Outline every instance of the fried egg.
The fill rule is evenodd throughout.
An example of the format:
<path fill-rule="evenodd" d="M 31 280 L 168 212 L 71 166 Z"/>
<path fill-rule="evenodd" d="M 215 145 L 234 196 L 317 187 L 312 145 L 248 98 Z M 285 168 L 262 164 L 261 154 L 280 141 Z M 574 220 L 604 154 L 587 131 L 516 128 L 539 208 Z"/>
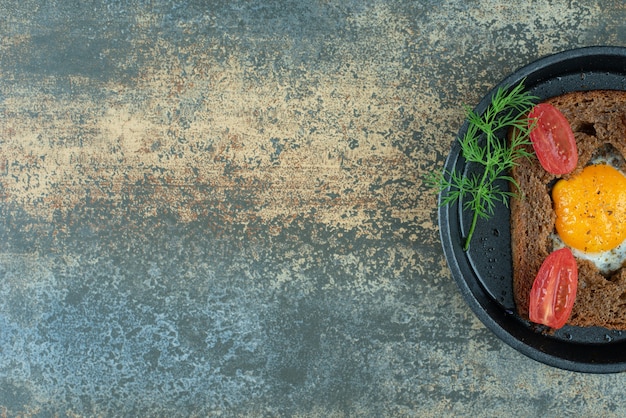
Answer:
<path fill-rule="evenodd" d="M 595 158 L 579 173 L 568 179 L 560 179 L 551 190 L 556 219 L 556 232 L 552 237 L 553 245 L 555 250 L 566 246 L 570 248 L 575 257 L 591 261 L 603 274 L 608 274 L 620 268 L 626 260 L 626 176 L 623 171 L 624 160 L 612 147 L 609 152 Z"/>

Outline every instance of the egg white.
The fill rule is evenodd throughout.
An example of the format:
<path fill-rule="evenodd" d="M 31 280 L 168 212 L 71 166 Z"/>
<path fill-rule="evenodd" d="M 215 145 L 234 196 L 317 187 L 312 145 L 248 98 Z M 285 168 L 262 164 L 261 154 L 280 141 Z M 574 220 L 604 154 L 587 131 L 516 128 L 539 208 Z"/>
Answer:
<path fill-rule="evenodd" d="M 606 275 L 616 271 L 624 265 L 626 261 L 626 239 L 617 247 L 607 251 L 597 252 L 585 252 L 567 245 L 562 241 L 556 230 L 551 236 L 553 246 L 553 250 L 557 250 L 566 247 L 570 248 L 575 258 L 587 260 L 591 261 L 598 269 L 602 273 Z M 626 175 L 623 170 L 624 164 L 624 159 L 615 149 L 597 157 L 590 161 L 589 165 L 607 164 L 613 167 L 619 171 L 624 175 Z"/>
<path fill-rule="evenodd" d="M 587 260 L 591 261 L 598 269 L 602 274 L 609 274 L 621 268 L 626 260 L 626 240 L 622 242 L 619 246 L 610 250 L 601 252 L 593 253 L 585 252 L 566 245 L 555 232 L 551 237 L 552 238 L 553 250 L 557 250 L 566 247 L 570 248 L 575 258 Z"/>

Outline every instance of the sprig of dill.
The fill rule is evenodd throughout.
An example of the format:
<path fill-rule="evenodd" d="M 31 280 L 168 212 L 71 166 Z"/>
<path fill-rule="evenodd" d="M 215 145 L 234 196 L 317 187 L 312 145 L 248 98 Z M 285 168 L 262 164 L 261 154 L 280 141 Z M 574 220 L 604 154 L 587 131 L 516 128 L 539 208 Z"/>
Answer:
<path fill-rule="evenodd" d="M 483 114 L 478 114 L 468 107 L 464 106 L 467 115 L 468 127 L 463 137 L 459 138 L 462 154 L 468 164 L 480 164 L 484 169 L 483 173 L 465 176 L 454 171 L 433 173 L 427 176 L 427 183 L 441 193 L 440 205 L 449 205 L 462 200 L 464 209 L 474 212 L 464 246 L 464 251 L 468 250 L 478 219 L 487 219 L 493 216 L 496 203 L 501 202 L 508 206 L 508 199 L 519 194 L 519 185 L 509 174 L 511 169 L 516 165 L 518 159 L 532 156 L 523 145 L 530 144 L 529 133 L 532 127 L 528 125 L 526 114 L 530 111 L 538 98 L 525 91 L 523 81 L 512 88 L 499 88 L 492 97 L 491 103 Z M 502 179 L 513 185 L 514 191 L 503 190 L 497 185 Z M 502 139 L 498 136 L 504 135 L 512 129 L 511 142 Z"/>

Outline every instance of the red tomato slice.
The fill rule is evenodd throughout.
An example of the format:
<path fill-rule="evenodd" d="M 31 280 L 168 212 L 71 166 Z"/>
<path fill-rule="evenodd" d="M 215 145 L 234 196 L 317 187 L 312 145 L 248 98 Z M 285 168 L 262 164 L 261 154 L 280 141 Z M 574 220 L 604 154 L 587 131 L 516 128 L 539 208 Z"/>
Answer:
<path fill-rule="evenodd" d="M 536 124 L 530 133 L 530 138 L 539 161 L 544 169 L 552 174 L 559 175 L 567 174 L 573 171 L 576 166 L 578 159 L 578 152 L 573 132 L 569 123 L 565 117 L 557 108 L 550 104 L 546 103 L 540 103 L 533 108 L 529 115 L 529 128 L 536 120 Z"/>
<path fill-rule="evenodd" d="M 560 328 L 565 325 L 571 313 L 576 296 L 578 280 L 578 271 L 576 262 L 570 248 L 563 248 L 553 252 L 544 260 L 534 281 L 530 294 L 529 317 L 532 322 L 543 324 L 556 329 Z"/>

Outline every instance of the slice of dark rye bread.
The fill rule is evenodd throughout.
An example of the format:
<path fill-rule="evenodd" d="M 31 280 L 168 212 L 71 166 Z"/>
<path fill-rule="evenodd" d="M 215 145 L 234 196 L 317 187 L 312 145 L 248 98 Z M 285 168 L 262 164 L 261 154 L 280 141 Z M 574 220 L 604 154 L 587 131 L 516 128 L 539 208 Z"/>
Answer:
<path fill-rule="evenodd" d="M 555 217 L 551 196 L 551 187 L 558 178 L 543 169 L 536 158 L 520 160 L 519 165 L 512 170 L 512 176 L 520 185 L 522 198 L 511 198 L 511 238 L 513 269 L 513 290 L 518 313 L 522 317 L 528 319 L 529 295 L 535 277 L 543 261 L 553 250 L 551 235 L 555 232 Z M 568 177 L 581 171 L 597 153 L 604 149 L 612 149 L 626 157 L 626 91 L 596 90 L 594 91 L 569 93 L 546 100 L 560 110 L 568 120 L 574 132 L 579 156 L 577 168 Z M 577 259 L 579 273 L 577 296 L 568 324 L 578 326 L 599 326 L 611 329 L 626 329 L 626 266 L 605 277 L 590 261 Z"/>

